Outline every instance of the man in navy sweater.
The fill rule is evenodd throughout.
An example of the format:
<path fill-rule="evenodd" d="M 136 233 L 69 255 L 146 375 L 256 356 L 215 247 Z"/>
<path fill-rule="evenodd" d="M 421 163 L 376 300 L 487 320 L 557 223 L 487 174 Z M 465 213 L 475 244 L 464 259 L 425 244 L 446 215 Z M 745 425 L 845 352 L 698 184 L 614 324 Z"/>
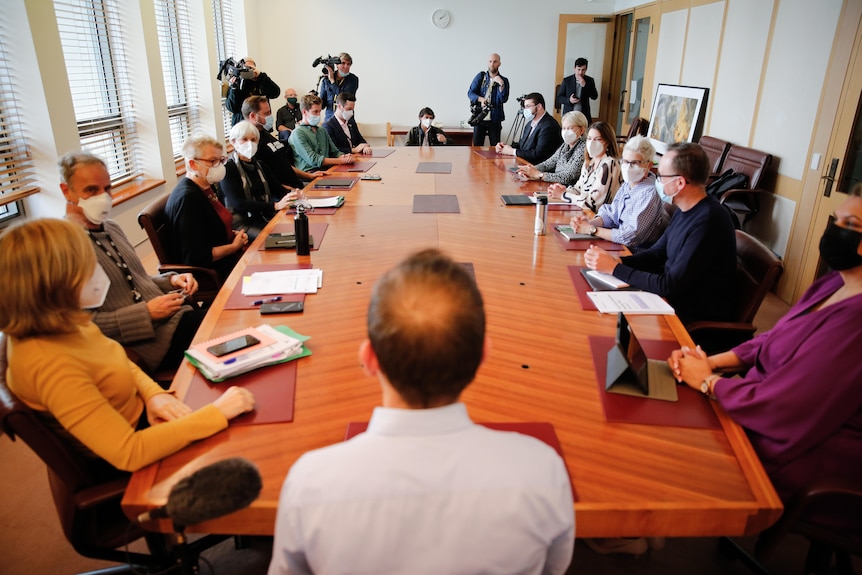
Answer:
<path fill-rule="evenodd" d="M 593 246 L 585 253 L 585 262 L 588 268 L 611 274 L 636 288 L 658 294 L 670 303 L 684 324 L 702 320 L 727 321 L 732 319 L 735 306 L 734 280 L 736 272 L 736 248 L 734 228 L 728 212 L 713 198 L 707 195 L 705 188 L 709 172 L 709 161 L 705 151 L 696 143 L 678 143 L 670 146 L 659 163 L 657 190 L 666 202 L 668 198 L 677 208 L 665 233 L 651 248 L 634 255 L 620 258 Z"/>

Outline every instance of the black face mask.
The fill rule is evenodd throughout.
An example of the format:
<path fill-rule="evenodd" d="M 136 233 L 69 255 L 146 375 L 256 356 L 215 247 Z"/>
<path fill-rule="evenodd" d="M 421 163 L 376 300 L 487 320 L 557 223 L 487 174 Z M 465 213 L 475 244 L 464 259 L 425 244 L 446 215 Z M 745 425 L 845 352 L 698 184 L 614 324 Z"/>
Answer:
<path fill-rule="evenodd" d="M 862 265 L 862 256 L 857 252 L 862 238 L 862 232 L 856 231 L 838 226 L 833 222 L 828 225 L 821 239 L 819 248 L 821 257 L 832 269 L 838 271 L 845 270 Z"/>

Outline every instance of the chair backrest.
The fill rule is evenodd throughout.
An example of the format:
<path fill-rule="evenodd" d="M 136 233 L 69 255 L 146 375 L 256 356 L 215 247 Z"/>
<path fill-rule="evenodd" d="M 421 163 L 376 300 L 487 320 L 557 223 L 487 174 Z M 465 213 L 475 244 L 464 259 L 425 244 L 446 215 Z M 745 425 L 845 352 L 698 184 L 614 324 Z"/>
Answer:
<path fill-rule="evenodd" d="M 169 196 L 165 195 L 149 203 L 138 215 L 138 223 L 146 232 L 151 244 L 160 264 L 165 265 L 177 262 L 171 262 L 170 255 L 167 248 L 171 241 L 171 231 L 165 209 Z"/>
<path fill-rule="evenodd" d="M 722 165 L 722 170 L 732 169 L 735 172 L 747 175 L 750 189 L 770 189 L 771 182 L 768 181 L 768 173 L 770 169 L 772 161 L 772 155 L 761 151 L 741 146 L 731 145 Z"/>
<path fill-rule="evenodd" d="M 736 230 L 737 263 L 736 286 L 738 301 L 735 321 L 747 323 L 751 323 L 766 295 L 776 283 L 783 272 L 783 265 L 781 259 L 759 240 L 741 230 Z"/>
<path fill-rule="evenodd" d="M 640 117 L 636 117 L 632 122 L 629 130 L 626 137 L 627 140 L 631 139 L 638 135 L 646 135 L 648 127 L 648 123 L 645 119 Z"/>
<path fill-rule="evenodd" d="M 723 169 L 723 163 L 731 146 L 730 142 L 709 136 L 702 136 L 698 142 L 706 152 L 710 160 L 710 172 L 714 174 L 722 173 Z"/>

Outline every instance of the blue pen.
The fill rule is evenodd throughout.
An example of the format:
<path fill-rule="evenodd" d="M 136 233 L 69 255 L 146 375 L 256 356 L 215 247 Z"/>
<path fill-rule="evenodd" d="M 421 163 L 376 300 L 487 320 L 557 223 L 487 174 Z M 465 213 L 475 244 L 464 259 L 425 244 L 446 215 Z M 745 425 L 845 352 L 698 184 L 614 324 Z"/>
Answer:
<path fill-rule="evenodd" d="M 261 305 L 265 303 L 271 303 L 278 302 L 282 300 L 282 296 L 278 296 L 274 297 L 262 300 L 257 300 L 251 303 L 255 306 Z"/>

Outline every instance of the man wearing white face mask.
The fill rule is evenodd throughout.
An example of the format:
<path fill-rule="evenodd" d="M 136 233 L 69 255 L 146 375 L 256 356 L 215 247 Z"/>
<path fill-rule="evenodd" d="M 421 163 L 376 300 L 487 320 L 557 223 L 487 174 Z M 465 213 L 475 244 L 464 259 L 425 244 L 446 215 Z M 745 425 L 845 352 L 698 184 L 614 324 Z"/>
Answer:
<path fill-rule="evenodd" d="M 407 135 L 406 146 L 428 146 L 449 145 L 449 140 L 443 130 L 437 127 L 432 125 L 435 115 L 432 109 L 428 107 L 424 107 L 419 112 L 419 125 L 412 128 Z"/>
<path fill-rule="evenodd" d="M 359 131 L 354 115 L 356 96 L 349 92 L 341 92 L 336 98 L 336 107 L 335 114 L 324 123 L 324 127 L 336 147 L 343 153 L 347 154 L 351 153 L 371 155 L 373 150 Z"/>
<path fill-rule="evenodd" d="M 306 94 L 301 98 L 300 105 L 303 116 L 303 120 L 295 129 L 289 141 L 290 146 L 293 150 L 297 167 L 304 171 L 316 171 L 331 166 L 354 163 L 354 158 L 352 154 L 344 154 L 335 146 L 327 131 L 321 127 L 322 113 L 321 98 L 313 94 Z"/>
<path fill-rule="evenodd" d="M 520 157 L 530 163 L 535 164 L 543 162 L 552 156 L 563 141 L 560 125 L 550 114 L 546 113 L 544 97 L 539 93 L 531 93 L 524 96 L 523 108 L 526 125 L 519 141 L 511 145 L 500 142 L 495 147 L 497 153 Z"/>
<path fill-rule="evenodd" d="M 112 201 L 110 176 L 102 159 L 89 153 L 73 152 L 60 158 L 61 189 L 66 200 L 66 218 L 84 228 L 93 243 L 98 263 L 96 277 L 106 281 L 97 282 L 103 289 L 97 290 L 102 301 L 90 301 L 85 307 L 93 309 L 93 321 L 104 334 L 136 352 L 145 368 L 152 372 L 160 369 L 172 369 L 178 366 L 204 316 L 204 312 L 185 304 L 185 296 L 195 293 L 198 287 L 193 275 L 171 273 L 149 276 L 135 250 L 118 224 L 109 219 Z"/>
<path fill-rule="evenodd" d="M 259 132 L 257 127 L 249 121 L 244 121 L 232 126 L 230 133 L 230 141 L 234 148 L 234 152 L 226 166 L 226 175 L 221 184 L 226 206 L 233 214 L 233 228 L 244 229 L 252 242 L 271 218 L 280 210 L 287 208 L 291 201 L 301 196 L 301 190 L 288 191 L 285 186 L 279 185 L 278 180 L 264 163 L 254 159 L 258 151 L 259 141 Z"/>
<path fill-rule="evenodd" d="M 669 198 L 677 208 L 665 233 L 651 248 L 629 257 L 619 258 L 593 246 L 585 253 L 585 262 L 589 268 L 612 274 L 635 287 L 665 297 L 685 324 L 703 320 L 726 321 L 731 319 L 735 306 L 736 245 L 734 230 L 730 214 L 712 197 L 706 194 L 705 187 L 710 170 L 708 156 L 698 144 L 678 143 L 670 146 L 659 164 L 659 192 Z"/>
<path fill-rule="evenodd" d="M 275 176 L 280 184 L 286 187 L 290 191 L 304 187 L 303 179 L 309 180 L 314 179 L 314 175 L 300 170 L 294 166 L 294 159 L 293 152 L 289 145 L 278 140 L 266 129 L 266 125 L 271 122 L 272 115 L 270 103 L 264 96 L 249 96 L 242 105 L 242 113 L 244 118 L 256 126 L 259 132 L 259 142 L 255 158 L 267 166 Z"/>
<path fill-rule="evenodd" d="M 641 250 L 657 241 L 667 225 L 668 218 L 655 188 L 656 177 L 650 170 L 655 153 L 654 147 L 647 138 L 638 136 L 628 141 L 623 150 L 621 165 L 621 170 L 624 182 L 617 192 L 611 204 L 602 204 L 594 218 L 589 219 L 584 212 L 578 212 L 571 218 L 571 225 L 580 233 L 588 234 L 626 246 L 635 251 Z"/>
<path fill-rule="evenodd" d="M 358 90 L 359 85 L 359 81 L 358 77 L 350 71 L 353 63 L 352 57 L 346 51 L 339 54 L 340 63 L 334 69 L 328 66 L 324 67 L 326 75 L 321 81 L 320 92 L 320 96 L 322 100 L 322 106 L 325 111 L 325 120 L 329 120 L 333 116 L 335 109 L 335 99 L 337 95 L 343 92 L 349 92 L 355 96 Z"/>

